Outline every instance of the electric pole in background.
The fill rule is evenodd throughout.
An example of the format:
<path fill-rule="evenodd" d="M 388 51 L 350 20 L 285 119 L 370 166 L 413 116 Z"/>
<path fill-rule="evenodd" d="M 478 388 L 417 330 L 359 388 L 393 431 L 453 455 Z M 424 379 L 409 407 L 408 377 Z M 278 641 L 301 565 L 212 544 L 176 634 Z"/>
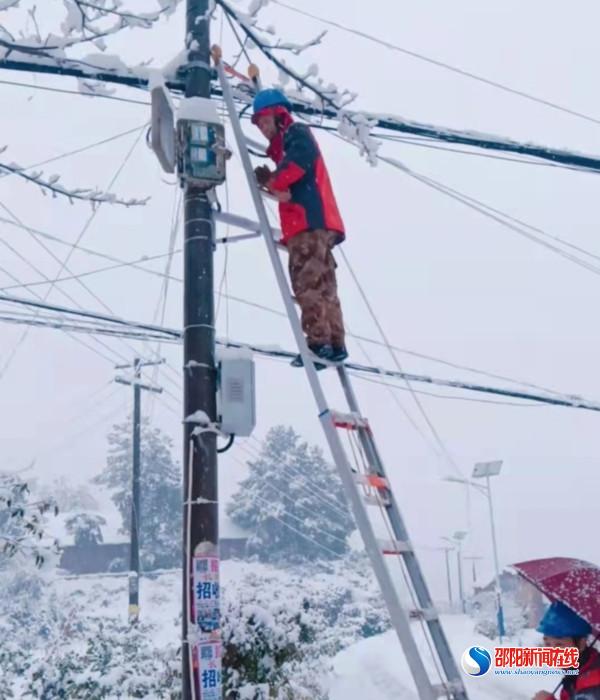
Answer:
<path fill-rule="evenodd" d="M 213 268 L 214 242 L 212 209 L 208 197 L 209 187 L 184 176 L 184 319 L 183 338 L 184 360 L 184 527 L 182 663 L 183 700 L 221 699 L 221 665 L 219 591 L 217 446 L 215 432 L 206 427 L 206 421 L 214 425 L 217 421 L 216 406 L 217 376 L 215 362 L 215 334 Z M 211 79 L 208 0 L 187 0 L 186 33 L 187 63 L 184 68 L 186 102 L 194 98 L 210 99 Z M 187 143 L 180 143 L 179 148 L 194 152 L 191 158 L 202 155 L 203 150 L 192 147 L 194 131 L 187 133 Z M 201 130 L 195 134 L 202 137 Z"/>
<path fill-rule="evenodd" d="M 140 485 L 141 463 L 141 391 L 146 390 L 161 394 L 162 388 L 141 384 L 141 367 L 146 366 L 152 366 L 162 364 L 164 360 L 153 362 L 142 362 L 139 358 L 135 358 L 132 365 L 117 365 L 114 369 L 133 369 L 133 379 L 128 379 L 120 376 L 115 378 L 116 383 L 132 386 L 134 391 L 133 412 L 132 461 L 132 492 L 131 511 L 130 544 L 129 596 L 128 613 L 130 622 L 135 623 L 139 618 L 139 590 L 140 568 L 139 528 L 140 516 Z"/>
<path fill-rule="evenodd" d="M 454 550 L 454 548 L 449 546 L 439 547 L 439 551 L 444 551 L 446 574 L 447 581 L 448 599 L 450 610 L 452 610 L 453 604 L 452 588 L 450 566 L 450 557 L 449 559 L 450 552 Z"/>

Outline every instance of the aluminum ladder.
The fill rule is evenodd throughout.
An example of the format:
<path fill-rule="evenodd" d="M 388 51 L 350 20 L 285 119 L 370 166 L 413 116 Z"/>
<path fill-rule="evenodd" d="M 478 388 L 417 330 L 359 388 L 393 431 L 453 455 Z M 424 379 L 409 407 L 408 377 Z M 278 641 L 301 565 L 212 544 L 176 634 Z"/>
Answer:
<path fill-rule="evenodd" d="M 229 117 L 258 218 L 258 228 L 264 238 L 280 291 L 318 410 L 318 415 L 347 498 L 377 579 L 394 628 L 411 671 L 420 700 L 433 700 L 442 696 L 454 700 L 468 700 L 465 688 L 430 595 L 421 569 L 393 494 L 368 421 L 362 415 L 346 369 L 342 364 L 335 366 L 348 406 L 346 413 L 332 410 L 328 404 L 303 333 L 260 190 L 256 182 L 245 136 L 238 115 L 232 91 L 219 55 L 213 55 Z M 409 613 L 404 607 L 385 558 L 390 555 L 402 558 L 413 598 L 419 607 Z M 426 668 L 411 627 L 410 617 L 421 619 L 433 656 L 434 668 Z M 353 468 L 341 439 L 341 431 L 350 431 L 361 447 L 363 469 Z M 391 535 L 388 541 L 377 538 L 368 510 L 372 507 L 381 514 Z"/>

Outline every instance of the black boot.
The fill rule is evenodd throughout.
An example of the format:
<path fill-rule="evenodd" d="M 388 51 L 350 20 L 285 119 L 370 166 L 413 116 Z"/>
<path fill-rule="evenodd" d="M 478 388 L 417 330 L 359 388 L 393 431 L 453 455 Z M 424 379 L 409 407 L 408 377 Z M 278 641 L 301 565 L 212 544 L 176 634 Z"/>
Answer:
<path fill-rule="evenodd" d="M 328 359 L 334 363 L 342 363 L 347 359 L 349 355 L 347 350 L 345 346 L 333 346 L 331 355 Z"/>
<path fill-rule="evenodd" d="M 330 360 L 334 349 L 329 344 L 316 344 L 310 345 L 308 347 L 312 354 L 319 358 L 326 360 Z M 292 360 L 291 365 L 294 367 L 303 367 L 304 365 L 301 354 L 299 354 Z M 316 370 L 319 371 L 326 368 L 326 364 L 315 362 L 314 365 Z"/>

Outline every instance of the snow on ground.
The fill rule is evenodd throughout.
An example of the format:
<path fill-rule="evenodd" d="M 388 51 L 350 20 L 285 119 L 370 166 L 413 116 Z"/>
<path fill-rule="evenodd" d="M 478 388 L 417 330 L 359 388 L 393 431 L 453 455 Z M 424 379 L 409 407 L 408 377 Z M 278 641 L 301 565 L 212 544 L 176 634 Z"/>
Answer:
<path fill-rule="evenodd" d="M 417 694 L 395 633 L 391 631 L 360 642 L 339 653 L 335 659 L 333 677 L 330 688 L 330 700 L 417 700 Z M 493 670 L 481 678 L 463 677 L 470 700 L 530 700 L 538 690 L 553 691 L 559 679 L 551 680 L 529 676 L 494 676 Z M 464 615 L 444 615 L 441 621 L 458 664 L 465 649 L 471 646 L 482 646 L 493 652 L 493 642 L 473 631 L 473 620 Z M 505 641 L 506 645 L 534 644 L 539 643 L 538 635 L 531 629 L 519 639 Z M 428 660 L 428 650 L 421 646 L 423 659 Z"/>
<path fill-rule="evenodd" d="M 394 632 L 388 632 L 359 642 L 338 653 L 333 660 L 333 671 L 329 684 L 330 700 L 416 700 L 417 696 L 408 667 Z M 144 577 L 141 583 L 141 619 L 154 623 L 160 631 L 159 639 L 155 640 L 159 646 L 178 644 L 180 628 L 177 619 L 180 608 L 181 575 L 179 571 L 162 572 L 153 578 Z M 111 613 L 127 620 L 127 579 L 121 575 L 107 575 L 59 579 L 61 593 L 77 597 L 77 591 L 92 603 L 88 614 L 101 616 L 109 608 Z M 540 689 L 553 690 L 558 679 L 523 676 L 496 676 L 491 672 L 480 678 L 463 677 L 471 700 L 528 700 Z M 463 615 L 443 615 L 442 623 L 457 662 L 466 648 L 474 645 L 486 647 L 493 652 L 493 643 L 487 638 L 475 633 L 473 619 Z M 272 576 L 280 583 L 278 594 L 286 590 L 286 581 L 291 575 L 285 570 L 250 562 L 226 561 L 222 563 L 222 580 L 225 585 L 245 580 L 249 574 Z M 530 629 L 517 639 L 509 640 L 505 644 L 537 644 L 539 640 L 535 632 Z M 335 584 L 335 573 L 318 575 L 316 584 L 327 596 L 327 588 Z M 429 665 L 429 653 L 423 640 L 419 644 L 425 664 Z"/>

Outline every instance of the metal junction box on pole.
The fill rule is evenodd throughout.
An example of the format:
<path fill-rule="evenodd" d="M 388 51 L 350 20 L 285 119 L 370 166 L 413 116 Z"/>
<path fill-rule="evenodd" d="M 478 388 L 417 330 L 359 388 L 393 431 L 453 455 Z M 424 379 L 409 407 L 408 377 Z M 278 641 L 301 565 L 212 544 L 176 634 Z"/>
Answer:
<path fill-rule="evenodd" d="M 218 356 L 219 378 L 218 409 L 221 432 L 242 437 L 247 437 L 251 435 L 255 427 L 256 421 L 255 374 L 254 360 L 251 352 L 243 349 L 227 348 L 219 351 Z"/>

